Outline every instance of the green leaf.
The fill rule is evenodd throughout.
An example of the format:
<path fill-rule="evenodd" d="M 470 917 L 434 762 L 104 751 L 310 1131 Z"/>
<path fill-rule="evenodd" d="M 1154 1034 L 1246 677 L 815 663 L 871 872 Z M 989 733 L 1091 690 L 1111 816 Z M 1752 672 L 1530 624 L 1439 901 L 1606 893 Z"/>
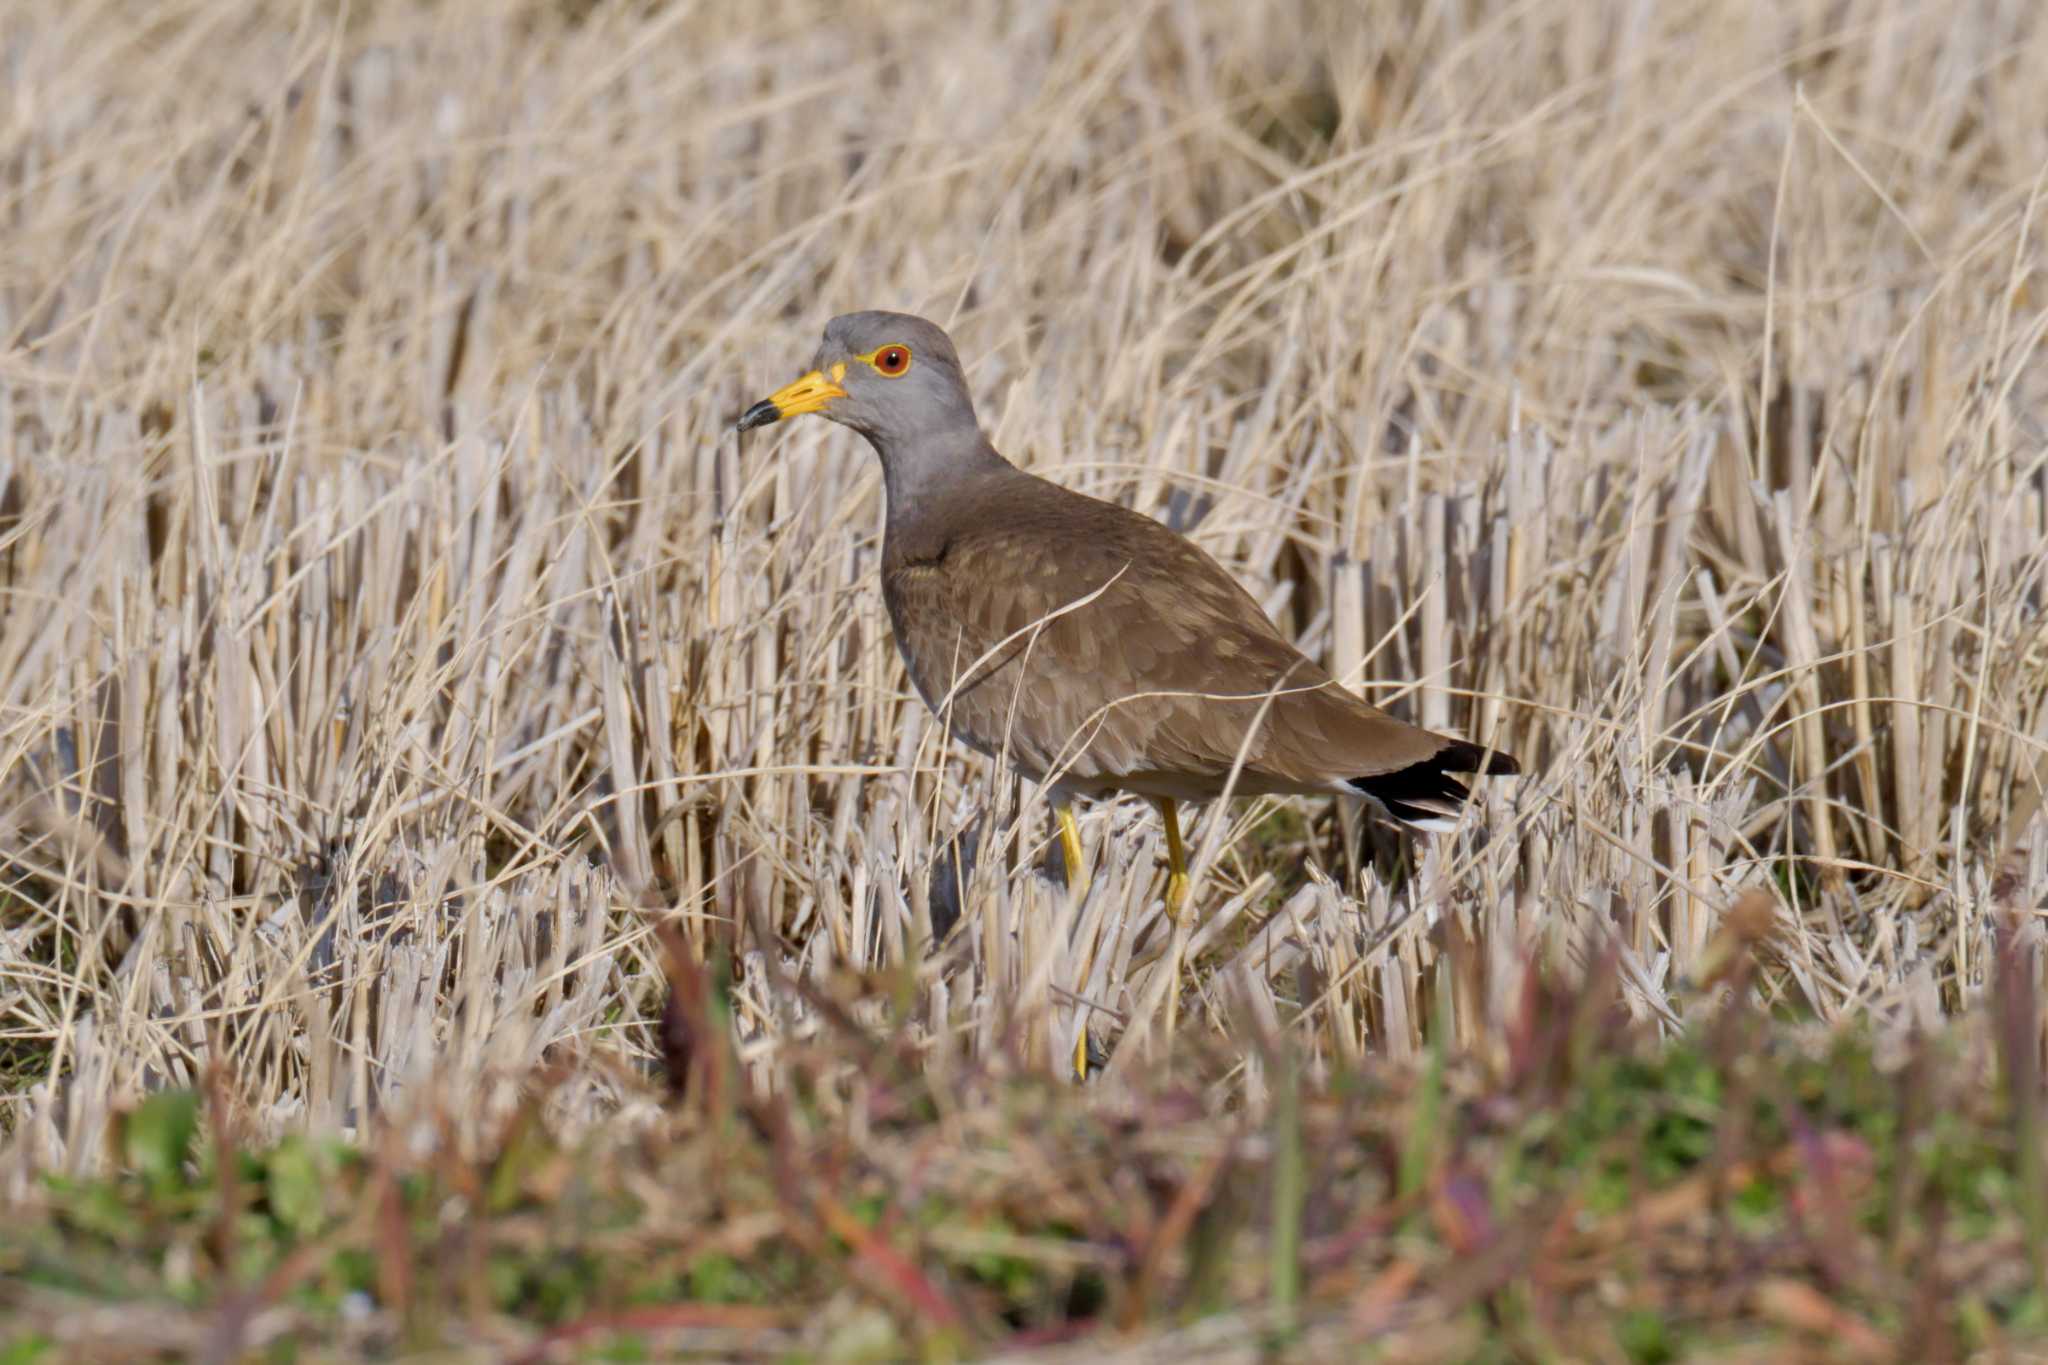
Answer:
<path fill-rule="evenodd" d="M 138 1172 L 154 1192 L 162 1193 L 184 1184 L 184 1162 L 190 1151 L 197 1131 L 199 1098 L 197 1091 L 187 1089 L 152 1094 L 126 1116 L 122 1131 L 128 1164 Z"/>
<path fill-rule="evenodd" d="M 1629 1358 L 1644 1365 L 1659 1365 L 1674 1358 L 1675 1354 L 1663 1319 L 1655 1310 L 1638 1308 L 1624 1313 L 1617 1326 L 1617 1335 Z"/>
<path fill-rule="evenodd" d="M 326 1220 L 327 1196 L 325 1164 L 312 1146 L 302 1140 L 288 1138 L 281 1143 L 268 1159 L 265 1177 L 266 1197 L 273 1216 L 281 1226 L 299 1237 L 309 1236 L 317 1232 Z"/>
<path fill-rule="evenodd" d="M 50 1338 L 37 1334 L 29 1334 L 0 1344 L 0 1365 L 32 1365 L 36 1362 L 55 1359 L 55 1344 Z"/>

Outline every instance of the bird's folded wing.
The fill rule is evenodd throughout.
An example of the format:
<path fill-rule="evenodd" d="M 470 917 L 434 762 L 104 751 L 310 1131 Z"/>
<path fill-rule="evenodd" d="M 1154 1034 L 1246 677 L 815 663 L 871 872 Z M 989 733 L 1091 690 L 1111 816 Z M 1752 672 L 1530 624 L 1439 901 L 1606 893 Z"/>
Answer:
<path fill-rule="evenodd" d="M 1070 505 L 1056 527 L 1016 514 L 952 536 L 935 557 L 892 565 L 884 583 L 897 635 L 919 690 L 962 739 L 987 753 L 1007 755 L 1033 775 L 1109 781 L 1138 774 L 1210 780 L 1242 762 L 1238 791 L 1326 790 L 1344 779 L 1402 768 L 1432 754 L 1444 740 L 1378 711 L 1338 688 L 1323 670 L 1292 647 L 1223 568 L 1190 542 L 1157 523 L 1109 504 L 1075 498 L 1086 505 L 1077 519 Z"/>

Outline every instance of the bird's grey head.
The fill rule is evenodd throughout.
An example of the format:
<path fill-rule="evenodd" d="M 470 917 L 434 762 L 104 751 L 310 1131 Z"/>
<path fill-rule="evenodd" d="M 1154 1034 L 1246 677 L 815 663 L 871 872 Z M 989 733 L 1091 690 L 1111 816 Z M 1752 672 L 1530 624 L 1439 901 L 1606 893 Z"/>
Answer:
<path fill-rule="evenodd" d="M 752 407 L 737 421 L 740 432 L 813 411 L 862 433 L 887 461 L 894 453 L 942 444 L 982 442 L 962 367 L 949 337 L 935 324 L 908 314 L 866 310 L 833 318 L 827 325 L 810 372 Z"/>

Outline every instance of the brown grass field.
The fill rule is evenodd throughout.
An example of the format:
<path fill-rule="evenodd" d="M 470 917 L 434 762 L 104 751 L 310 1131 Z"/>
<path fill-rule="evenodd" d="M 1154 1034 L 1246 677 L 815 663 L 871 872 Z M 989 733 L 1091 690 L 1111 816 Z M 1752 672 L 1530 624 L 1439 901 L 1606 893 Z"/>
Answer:
<path fill-rule="evenodd" d="M 1209 1111 L 1255 1123 L 1298 1083 L 1445 1056 L 1481 1076 L 1512 1067 L 1539 972 L 1650 1038 L 1680 1036 L 1717 1008 L 1731 937 L 1755 942 L 1754 1001 L 1785 1035 L 1815 1046 L 1850 1029 L 1884 1050 L 1984 1011 L 2004 943 L 2048 898 L 2048 15 L 2035 0 L 1683 0 L 911 4 L 32 0 L 0 7 L 0 1201 L 109 1168 L 124 1116 L 149 1092 L 214 1085 L 247 1141 L 367 1136 L 431 1110 L 451 1151 L 485 1149 L 547 1074 L 544 1126 L 564 1143 L 660 1126 L 661 923 L 726 971 L 736 1073 L 767 1094 L 838 1028 L 886 1028 L 918 1083 L 965 1094 L 1000 1073 L 1084 1114 L 1183 1074 Z M 1517 753 L 1529 775 L 1490 784 L 1457 835 L 1406 842 L 1350 808 L 1266 800 L 1207 810 L 1193 830 L 1199 924 L 1185 981 L 1164 980 L 1161 832 L 1142 801 L 1087 808 L 1090 893 L 1070 899 L 1039 794 L 950 743 L 908 687 L 880 604 L 878 467 L 853 435 L 815 420 L 735 439 L 731 418 L 805 365 L 827 317 L 866 306 L 923 312 L 956 336 L 990 437 L 1018 464 L 1179 525 L 1239 576 L 1301 647 L 1376 702 Z M 1085 1022 L 1106 1070 L 1078 1092 L 1056 1082 Z M 1160 1026 L 1171 987 L 1184 989 L 1171 1068 Z"/>

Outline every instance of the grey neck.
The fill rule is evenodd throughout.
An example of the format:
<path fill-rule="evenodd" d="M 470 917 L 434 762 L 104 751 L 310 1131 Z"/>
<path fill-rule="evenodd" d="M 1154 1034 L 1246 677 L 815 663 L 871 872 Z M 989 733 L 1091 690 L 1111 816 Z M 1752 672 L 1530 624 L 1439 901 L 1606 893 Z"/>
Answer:
<path fill-rule="evenodd" d="M 872 436 L 868 438 L 883 466 L 888 522 L 892 528 L 919 520 L 922 512 L 936 508 L 989 477 L 1018 472 L 992 446 L 977 428 L 907 442 Z"/>

